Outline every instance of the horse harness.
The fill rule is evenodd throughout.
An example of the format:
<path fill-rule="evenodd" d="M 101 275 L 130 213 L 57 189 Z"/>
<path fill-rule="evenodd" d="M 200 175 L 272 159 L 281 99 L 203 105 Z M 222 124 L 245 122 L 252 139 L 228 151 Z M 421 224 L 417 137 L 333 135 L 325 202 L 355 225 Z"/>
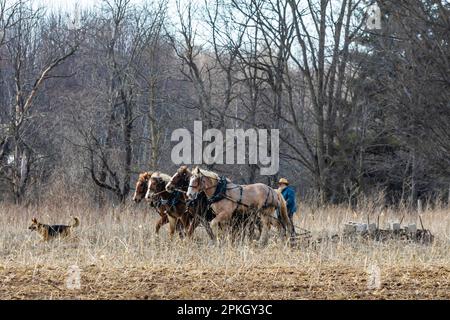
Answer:
<path fill-rule="evenodd" d="M 162 198 L 160 201 L 162 206 L 163 205 L 168 205 L 171 207 L 175 207 L 181 200 L 181 195 L 182 193 L 178 191 L 174 191 L 170 193 L 170 197 L 169 198 L 164 200 Z"/>
<path fill-rule="evenodd" d="M 208 199 L 208 204 L 209 206 L 214 203 L 226 199 L 236 203 L 238 205 L 235 210 L 237 210 L 238 206 L 241 205 L 247 208 L 251 207 L 250 206 L 242 202 L 243 192 L 243 188 L 240 184 L 233 188 L 227 188 L 227 181 L 225 176 L 221 176 L 218 181 L 217 186 L 216 184 L 216 189 L 212 197 Z M 239 200 L 236 200 L 230 197 L 226 194 L 226 190 L 227 191 L 236 188 L 240 188 L 240 193 Z M 269 198 L 271 199 L 270 203 L 272 203 L 274 199 L 273 193 L 270 188 L 268 188 L 267 195 L 264 203 L 263 208 L 268 208 Z"/>
<path fill-rule="evenodd" d="M 221 176 L 218 180 L 215 191 L 212 197 L 207 200 L 208 205 L 209 209 L 210 209 L 214 212 L 213 208 L 211 206 L 212 204 L 220 201 L 226 199 L 237 204 L 236 208 L 234 209 L 233 213 L 238 210 L 239 206 L 243 206 L 250 209 L 249 205 L 242 202 L 243 194 L 243 189 L 242 185 L 236 185 L 236 187 L 226 188 L 228 183 L 226 177 Z M 271 188 L 268 188 L 266 198 L 264 204 L 262 208 L 267 208 L 269 205 L 269 203 L 273 203 L 274 197 L 273 192 L 271 192 Z M 236 200 L 230 197 L 226 194 L 227 190 L 235 189 L 233 188 L 239 188 L 239 200 Z M 187 201 L 187 206 L 191 206 L 197 203 L 197 199 L 195 198 Z M 279 205 L 275 210 L 279 211 Z M 278 217 L 274 217 L 275 219 L 280 220 Z"/>
<path fill-rule="evenodd" d="M 243 187 L 240 185 L 235 186 L 237 187 L 227 188 L 228 183 L 226 177 L 222 176 L 221 176 L 218 181 L 217 186 L 216 184 L 216 189 L 212 197 L 208 199 L 208 205 L 210 209 L 214 211 L 212 207 L 211 206 L 213 203 L 218 202 L 224 199 L 226 199 L 237 204 L 235 209 L 234 209 L 233 213 L 237 211 L 239 207 L 239 206 L 243 206 L 247 208 L 251 207 L 250 206 L 242 202 L 243 192 Z M 230 197 L 226 194 L 227 190 L 236 189 L 234 188 L 239 188 L 239 200 L 236 200 Z"/>
<path fill-rule="evenodd" d="M 273 202 L 274 198 L 270 188 L 268 188 L 268 190 L 266 198 L 264 203 L 263 208 L 267 208 L 268 206 L 268 200 L 270 195 L 272 195 L 271 198 L 271 202 Z"/>
<path fill-rule="evenodd" d="M 152 197 L 158 197 L 156 201 L 154 201 L 155 207 L 159 208 L 164 205 L 168 205 L 169 206 L 169 210 L 178 205 L 182 201 L 182 194 L 183 192 L 176 190 L 170 193 L 169 194 L 169 198 L 167 199 L 162 199 L 160 195 L 161 194 L 167 192 L 164 188 L 163 190 L 152 195 Z"/>
<path fill-rule="evenodd" d="M 215 191 L 212 197 L 208 199 L 208 204 L 210 205 L 216 202 L 220 201 L 226 197 L 227 183 L 227 181 L 225 177 L 223 176 L 221 176 L 218 181 Z"/>

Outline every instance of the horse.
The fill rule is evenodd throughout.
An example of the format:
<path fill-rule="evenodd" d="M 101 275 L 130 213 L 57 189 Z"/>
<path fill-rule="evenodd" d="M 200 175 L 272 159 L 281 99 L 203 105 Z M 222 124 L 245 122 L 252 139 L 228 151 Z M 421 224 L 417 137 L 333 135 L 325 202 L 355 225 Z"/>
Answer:
<path fill-rule="evenodd" d="M 214 219 L 215 215 L 213 210 L 209 205 L 207 197 L 204 192 L 199 192 L 194 199 L 188 200 L 188 210 L 192 216 L 192 221 L 188 230 L 188 236 L 191 237 L 197 226 L 201 223 L 204 227 L 211 240 L 214 240 L 214 235 L 209 223 Z M 240 234 L 243 240 L 247 234 L 250 239 L 257 238 L 254 233 L 255 225 L 261 234 L 261 222 L 258 216 L 254 217 L 249 217 L 249 215 L 243 214 L 233 216 L 229 224 L 230 224 L 232 236 L 231 237 L 233 243 Z M 181 166 L 173 176 L 166 186 L 166 190 L 170 192 L 177 190 L 186 193 L 188 189 L 191 173 L 187 166 Z"/>
<path fill-rule="evenodd" d="M 190 221 L 190 216 L 187 212 L 186 207 L 186 198 L 184 193 L 178 191 L 170 192 L 166 191 L 166 184 L 170 181 L 171 177 L 165 173 L 155 172 L 150 176 L 145 198 L 149 200 L 158 198 L 157 206 L 166 213 L 169 221 L 169 232 L 170 238 L 172 238 L 177 228 L 181 239 L 183 236 L 183 229 L 185 230 L 189 227 Z"/>
<path fill-rule="evenodd" d="M 138 179 L 136 183 L 135 191 L 132 200 L 137 203 L 138 203 L 144 198 L 147 191 L 149 179 L 153 172 L 143 172 L 139 174 Z"/>
<path fill-rule="evenodd" d="M 147 192 L 149 180 L 153 172 L 144 172 L 139 174 L 138 179 L 136 183 L 135 191 L 132 199 L 135 203 L 139 203 L 143 199 L 144 199 Z M 161 227 L 169 222 L 167 215 L 163 208 L 157 208 L 157 211 L 160 216 L 156 224 L 155 229 L 156 233 L 158 234 Z M 151 200 L 150 205 L 151 207 L 155 207 L 154 202 Z"/>
<path fill-rule="evenodd" d="M 261 237 L 261 245 L 267 244 L 269 234 L 268 233 L 274 217 L 274 213 L 278 210 L 280 214 L 280 223 L 282 224 L 284 231 L 289 231 L 291 238 L 294 236 L 291 230 L 291 223 L 288 215 L 285 201 L 280 191 L 277 191 L 267 185 L 260 183 L 245 185 L 240 185 L 232 183 L 230 179 L 221 177 L 216 173 L 196 167 L 192 172 L 186 195 L 190 198 L 194 198 L 196 194 L 203 191 L 206 195 L 216 216 L 210 223 L 212 229 L 216 229 L 219 223 L 229 221 L 236 214 L 242 214 L 246 212 L 251 212 L 259 215 L 262 223 Z"/>
<path fill-rule="evenodd" d="M 214 235 L 210 227 L 209 223 L 215 216 L 211 208 L 209 208 L 206 196 L 203 192 L 198 193 L 196 197 L 187 201 L 187 212 L 191 215 L 192 219 L 187 232 L 188 237 L 192 237 L 195 230 L 200 223 L 204 226 L 207 233 L 209 237 L 213 240 L 214 239 Z M 186 193 L 188 188 L 191 173 L 187 166 L 181 166 L 177 171 L 171 178 L 166 185 L 166 190 L 169 192 L 179 191 L 180 192 Z"/>

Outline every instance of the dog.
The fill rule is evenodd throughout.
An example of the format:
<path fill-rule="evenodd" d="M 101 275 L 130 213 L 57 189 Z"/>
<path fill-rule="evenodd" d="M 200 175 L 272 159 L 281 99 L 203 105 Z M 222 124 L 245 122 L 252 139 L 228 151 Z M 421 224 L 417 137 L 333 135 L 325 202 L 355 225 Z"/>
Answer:
<path fill-rule="evenodd" d="M 75 222 L 71 225 L 49 225 L 38 222 L 36 218 L 32 217 L 32 223 L 28 229 L 32 231 L 37 231 L 42 237 L 44 241 L 48 241 L 57 237 L 67 237 L 71 235 L 72 228 L 78 227 L 80 223 L 79 218 L 75 217 L 72 217 Z"/>

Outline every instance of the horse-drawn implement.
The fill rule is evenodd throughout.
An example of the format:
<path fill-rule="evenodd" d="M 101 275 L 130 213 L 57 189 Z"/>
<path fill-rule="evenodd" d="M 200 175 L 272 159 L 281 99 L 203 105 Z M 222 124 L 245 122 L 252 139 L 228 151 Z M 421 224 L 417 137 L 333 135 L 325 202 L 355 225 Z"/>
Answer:
<path fill-rule="evenodd" d="M 140 174 L 133 199 L 136 203 L 145 198 L 152 206 L 156 208 L 160 216 L 156 226 L 157 234 L 162 225 L 169 223 L 169 233 L 172 238 L 176 230 L 181 237 L 187 236 L 191 238 L 198 226 L 202 226 L 211 240 L 215 241 L 219 234 L 228 234 L 233 242 L 246 240 L 259 240 L 263 245 L 267 244 L 270 227 L 275 227 L 278 231 L 280 238 L 284 239 L 288 233 L 291 245 L 315 245 L 326 242 L 353 241 L 373 240 L 381 242 L 389 240 L 405 240 L 425 244 L 433 243 L 434 237 L 429 230 L 423 228 L 419 229 L 412 225 L 401 228 L 399 222 L 386 229 L 382 229 L 377 225 L 351 222 L 344 224 L 342 234 L 324 235 L 314 237 L 310 231 L 294 226 L 287 215 L 286 204 L 283 197 L 279 191 L 261 183 L 246 185 L 239 185 L 213 172 L 201 169 L 197 167 L 190 171 L 186 166 L 181 166 L 173 176 L 168 175 L 158 172 L 147 172 Z"/>

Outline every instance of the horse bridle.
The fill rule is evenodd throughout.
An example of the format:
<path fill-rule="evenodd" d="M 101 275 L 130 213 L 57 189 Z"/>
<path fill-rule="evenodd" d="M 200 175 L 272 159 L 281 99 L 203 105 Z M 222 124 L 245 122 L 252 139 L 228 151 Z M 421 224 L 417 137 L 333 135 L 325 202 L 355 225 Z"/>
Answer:
<path fill-rule="evenodd" d="M 196 186 L 192 185 L 189 181 L 188 189 L 191 188 L 197 188 L 199 187 L 201 183 L 199 182 Z M 202 179 L 203 177 L 203 175 L 198 178 Z M 199 192 L 204 191 L 202 190 L 204 189 L 197 191 Z M 202 185 L 203 187 L 203 184 Z"/>
<path fill-rule="evenodd" d="M 207 190 L 211 189 L 218 186 L 216 185 L 218 184 L 208 187 L 209 188 L 204 188 L 202 183 L 199 182 L 196 186 L 189 184 L 188 188 L 198 188 L 201 183 L 202 185 L 202 189 L 197 191 L 197 193 L 204 192 Z M 199 178 L 202 179 L 203 179 L 204 175 L 200 172 L 199 174 Z M 218 181 L 218 179 L 211 177 L 210 178 L 217 181 Z"/>
<path fill-rule="evenodd" d="M 174 186 L 176 191 L 178 188 L 182 188 L 186 186 L 188 189 L 189 185 L 189 180 L 185 179 L 187 178 L 187 173 L 185 172 L 181 173 L 180 172 L 177 183 L 173 183 L 172 178 L 171 182 Z M 183 190 L 179 190 L 177 191 L 181 191 Z M 183 192 L 185 192 L 184 190 Z"/>
<path fill-rule="evenodd" d="M 158 196 L 163 193 L 166 192 L 167 192 L 163 186 L 162 190 L 157 192 L 158 187 L 161 183 L 165 183 L 164 182 L 162 179 L 158 178 L 154 178 L 154 179 L 158 179 L 158 182 L 156 183 L 155 190 L 151 195 L 152 197 L 157 196 Z M 148 188 L 150 185 L 149 183 Z"/>
<path fill-rule="evenodd" d="M 155 185 L 155 192 L 151 194 L 152 201 L 154 201 L 157 203 L 157 207 L 159 207 L 162 205 L 164 205 L 163 201 L 168 201 L 167 199 L 163 200 L 161 197 L 161 194 L 168 192 L 165 188 L 165 181 L 160 178 L 153 178 L 157 181 Z M 156 190 L 161 189 L 160 191 L 156 191 Z M 161 186 L 163 188 L 158 188 Z M 153 199 L 157 198 L 157 200 L 155 200 Z M 173 205 L 169 206 L 172 207 Z"/>

